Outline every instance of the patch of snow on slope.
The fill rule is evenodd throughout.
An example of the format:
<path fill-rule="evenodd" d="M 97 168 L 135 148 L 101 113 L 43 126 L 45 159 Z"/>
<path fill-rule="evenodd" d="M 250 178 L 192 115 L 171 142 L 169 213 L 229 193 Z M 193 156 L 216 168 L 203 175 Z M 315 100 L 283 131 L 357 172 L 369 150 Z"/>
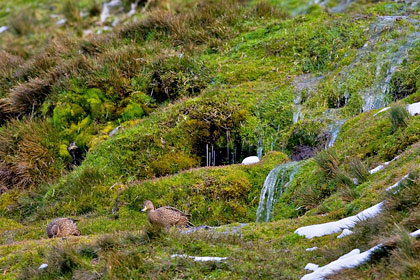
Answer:
<path fill-rule="evenodd" d="M 356 267 L 370 259 L 372 253 L 382 247 L 382 244 L 380 244 L 362 253 L 361 254 L 359 249 L 355 249 L 348 253 L 349 254 L 344 255 L 338 259 L 324 266 L 317 269 L 313 272 L 305 275 L 300 280 L 319 280 L 324 279 L 328 276 L 333 274 L 338 271 L 343 269 Z"/>
<path fill-rule="evenodd" d="M 227 257 L 205 257 L 191 256 L 183 254 L 174 254 L 170 256 L 172 257 L 171 258 L 179 257 L 184 258 L 189 258 L 194 260 L 195 261 L 207 262 L 208 261 L 215 261 L 219 262 L 227 259 Z"/>
<path fill-rule="evenodd" d="M 377 166 L 377 167 L 370 170 L 369 173 L 372 174 L 376 173 L 383 169 L 387 166 L 392 162 L 398 159 L 401 155 L 396 156 L 395 158 L 390 161 L 384 163 L 384 164 Z"/>
<path fill-rule="evenodd" d="M 314 251 L 318 249 L 318 248 L 316 245 L 315 247 L 307 248 L 306 251 Z"/>
<path fill-rule="evenodd" d="M 365 262 L 369 261 L 372 254 L 383 247 L 381 243 L 362 253 L 361 254 L 359 249 L 355 249 L 348 253 L 342 256 L 336 260 L 322 267 L 317 268 L 311 273 L 304 275 L 300 280 L 321 280 L 343 269 L 352 268 L 356 267 Z M 420 236 L 420 229 L 410 233 L 410 237 L 411 236 L 415 238 Z M 310 270 L 316 266 L 318 266 L 311 263 L 308 263 L 305 269 Z"/>
<path fill-rule="evenodd" d="M 305 267 L 304 269 L 306 270 L 315 271 L 319 268 L 319 265 L 311 263 L 308 263 Z"/>
<path fill-rule="evenodd" d="M 337 221 L 307 226 L 302 227 L 298 229 L 294 232 L 301 236 L 305 236 L 308 240 L 314 237 L 319 237 L 339 232 L 345 229 L 353 228 L 359 221 L 363 221 L 371 218 L 379 214 L 382 210 L 383 202 L 381 202 L 363 211 L 356 215 L 345 218 Z"/>
<path fill-rule="evenodd" d="M 347 236 L 353 234 L 353 231 L 352 231 L 348 229 L 344 229 L 342 233 L 338 236 L 336 237 L 338 238 L 342 238 Z"/>
<path fill-rule="evenodd" d="M 410 114 L 414 116 L 418 114 L 420 114 L 420 102 L 416 102 L 418 103 L 414 103 L 407 106 L 406 108 Z"/>

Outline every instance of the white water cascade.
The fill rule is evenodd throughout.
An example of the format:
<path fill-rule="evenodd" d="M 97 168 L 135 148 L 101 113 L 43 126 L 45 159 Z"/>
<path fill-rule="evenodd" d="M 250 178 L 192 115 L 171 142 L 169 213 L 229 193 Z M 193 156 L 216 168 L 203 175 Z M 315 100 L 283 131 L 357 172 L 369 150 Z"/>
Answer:
<path fill-rule="evenodd" d="M 327 129 L 327 133 L 329 136 L 329 138 L 327 142 L 325 147 L 326 149 L 332 147 L 336 141 L 339 133 L 342 126 L 345 122 L 345 120 L 339 120 L 334 123 L 328 126 Z"/>
<path fill-rule="evenodd" d="M 284 191 L 289 185 L 299 170 L 300 166 L 299 162 L 292 161 L 278 166 L 271 170 L 266 178 L 262 189 L 260 194 L 260 198 L 256 216 L 257 216 L 256 221 L 259 222 L 263 221 L 267 222 L 269 221 L 272 208 L 276 200 Z"/>

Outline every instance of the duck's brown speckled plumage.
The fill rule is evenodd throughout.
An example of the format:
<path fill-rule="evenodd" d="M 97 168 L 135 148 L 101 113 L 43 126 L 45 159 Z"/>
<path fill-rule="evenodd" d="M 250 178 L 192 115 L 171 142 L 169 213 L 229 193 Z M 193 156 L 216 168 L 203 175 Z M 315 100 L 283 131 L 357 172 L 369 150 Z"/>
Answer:
<path fill-rule="evenodd" d="M 147 208 L 148 219 L 151 224 L 161 226 L 167 228 L 174 226 L 179 227 L 187 227 L 193 225 L 189 221 L 189 215 L 173 207 L 169 206 L 165 206 L 155 209 L 152 202 L 148 200 L 144 203 L 144 207 Z"/>
<path fill-rule="evenodd" d="M 56 237 L 77 236 L 81 235 L 79 230 L 78 230 L 74 220 L 69 218 L 55 218 L 46 228 L 46 232 L 49 238 Z"/>

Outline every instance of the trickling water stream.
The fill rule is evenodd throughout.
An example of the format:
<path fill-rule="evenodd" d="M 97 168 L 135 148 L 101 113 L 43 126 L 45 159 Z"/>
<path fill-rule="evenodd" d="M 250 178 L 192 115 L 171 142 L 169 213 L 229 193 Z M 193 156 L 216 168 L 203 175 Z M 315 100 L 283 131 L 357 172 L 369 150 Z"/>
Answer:
<path fill-rule="evenodd" d="M 360 93 L 363 100 L 363 104 L 362 108 L 364 112 L 385 107 L 389 101 L 390 82 L 393 75 L 408 56 L 408 50 L 413 47 L 420 36 L 420 33 L 418 21 L 406 16 L 378 16 L 375 22 L 370 25 L 369 29 L 371 33 L 368 40 L 363 47 L 359 49 L 355 58 L 352 63 L 342 68 L 339 74 L 337 84 L 337 89 L 341 90 L 346 87 L 347 82 L 357 78 L 358 69 L 366 68 L 364 69 L 372 68 L 376 69 L 375 77 L 373 83 L 367 86 L 365 90 Z M 411 25 L 415 29 L 411 33 L 405 34 L 408 29 L 405 23 Z M 392 38 L 387 38 L 390 29 L 395 34 L 400 35 Z M 372 60 L 371 53 L 376 53 L 375 64 L 372 65 Z"/>
<path fill-rule="evenodd" d="M 262 190 L 261 190 L 259 203 L 257 211 L 257 216 L 256 221 L 261 222 L 263 221 L 268 222 L 271 214 L 272 208 L 276 200 L 284 191 L 288 187 L 290 183 L 293 179 L 301 166 L 300 162 L 292 161 L 278 166 L 271 170 L 265 180 Z"/>
<path fill-rule="evenodd" d="M 337 138 L 339 133 L 342 126 L 345 122 L 345 120 L 339 120 L 334 123 L 328 126 L 327 128 L 328 140 L 325 147 L 326 149 L 332 147 L 334 144 Z"/>

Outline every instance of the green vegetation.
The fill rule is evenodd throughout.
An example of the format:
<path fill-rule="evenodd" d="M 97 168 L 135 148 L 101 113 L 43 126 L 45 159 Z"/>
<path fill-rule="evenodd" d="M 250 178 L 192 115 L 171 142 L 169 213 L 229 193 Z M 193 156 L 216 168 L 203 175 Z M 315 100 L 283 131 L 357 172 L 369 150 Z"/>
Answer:
<path fill-rule="evenodd" d="M 418 5 L 382 1 L 354 1 L 342 12 L 336 13 L 343 1 L 328 1 L 320 6 L 310 1 L 279 0 L 269 1 L 137 1 L 125 0 L 101 23 L 102 1 L 17 0 L 0 2 L 0 25 L 9 27 L 0 36 L 0 258 L 0 272 L 5 279 L 96 279 L 137 278 L 298 279 L 306 273 L 304 267 L 309 262 L 325 265 L 356 247 L 365 250 L 381 242 L 386 244 L 386 254 L 375 256 L 374 261 L 334 276 L 338 279 L 347 278 L 416 279 L 419 275 L 418 241 L 406 234 L 418 229 L 420 118 L 409 114 L 404 106 L 420 101 L 419 76 Z M 355 214 L 385 199 L 385 209 L 378 217 L 357 225 L 354 235 L 338 240 L 337 234 L 309 240 L 292 233 L 300 226 L 332 221 Z M 306 158 L 292 180 L 282 179 L 283 193 L 273 201 L 271 223 L 254 223 L 262 186 L 271 169 L 294 158 Z M 193 224 L 219 227 L 188 234 L 178 230 L 163 231 L 151 227 L 139 209 L 148 198 L 157 206 L 171 205 L 191 214 Z M 82 237 L 46 240 L 44 230 L 49 221 L 59 215 L 77 218 Z M 199 263 L 187 258 L 172 258 L 173 254 L 226 257 L 227 261 Z M 385 112 L 362 110 L 368 99 L 379 97 L 390 109 Z M 83 161 L 79 167 L 67 148 L 73 142 L 79 147 Z M 258 164 L 239 165 L 245 157 L 256 155 L 262 148 L 263 156 Z M 411 174 L 393 194 L 385 190 L 407 174 Z M 369 170 L 388 161 L 383 170 L 370 175 Z M 131 17 L 127 13 L 134 2 L 138 3 L 137 12 Z M 338 137 L 332 148 L 325 148 L 339 130 Z M 207 166 L 210 152 L 216 166 Z M 304 249 L 318 245 L 320 250 L 309 252 Z M 41 263 L 48 263 L 48 269 L 38 270 Z"/>

